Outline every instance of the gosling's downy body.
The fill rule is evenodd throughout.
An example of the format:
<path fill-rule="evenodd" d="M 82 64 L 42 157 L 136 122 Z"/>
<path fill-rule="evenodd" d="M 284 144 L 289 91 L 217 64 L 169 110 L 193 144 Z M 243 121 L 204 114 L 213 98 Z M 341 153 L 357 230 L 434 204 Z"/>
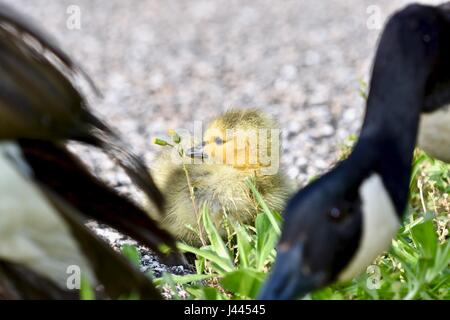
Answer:
<path fill-rule="evenodd" d="M 225 113 L 211 121 L 206 130 L 201 144 L 187 151 L 186 155 L 195 159 L 197 163 L 185 163 L 194 192 L 196 206 L 200 212 L 203 205 L 208 208 L 211 219 L 223 237 L 227 234 L 223 224 L 224 214 L 232 221 L 238 221 L 242 223 L 252 223 L 259 211 L 258 206 L 247 183 L 251 179 L 258 190 L 262 194 L 270 209 L 277 211 L 281 211 L 289 195 L 290 187 L 287 179 L 278 166 L 279 142 L 279 134 L 277 126 L 274 121 L 259 111 L 255 110 L 234 110 Z M 153 167 L 152 174 L 157 185 L 167 197 L 166 214 L 162 221 L 162 225 L 180 239 L 190 244 L 201 245 L 200 239 L 198 234 L 186 226 L 190 225 L 197 231 L 197 218 L 193 206 L 185 172 L 182 164 L 174 163 L 178 155 L 173 156 L 173 149 L 169 148 L 161 153 Z M 256 140 L 253 135 L 261 129 L 268 134 L 261 133 Z M 267 156 L 265 160 L 263 153 Z"/>

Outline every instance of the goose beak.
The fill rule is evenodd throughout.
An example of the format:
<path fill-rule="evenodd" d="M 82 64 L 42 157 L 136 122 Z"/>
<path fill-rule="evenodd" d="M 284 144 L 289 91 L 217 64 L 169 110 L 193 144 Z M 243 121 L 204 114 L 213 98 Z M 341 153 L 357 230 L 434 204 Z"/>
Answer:
<path fill-rule="evenodd" d="M 303 245 L 300 243 L 285 251 L 279 251 L 277 255 L 277 260 L 270 276 L 260 293 L 258 299 L 263 300 L 290 300 L 302 297 L 312 291 L 322 286 L 324 278 L 323 273 L 317 273 L 315 274 L 305 270 L 306 269 L 303 262 Z"/>
<path fill-rule="evenodd" d="M 196 159 L 207 159 L 208 157 L 208 156 L 204 151 L 203 146 L 204 148 L 204 144 L 203 143 L 191 148 L 190 147 L 187 151 L 186 149 L 186 155 L 189 157 Z"/>

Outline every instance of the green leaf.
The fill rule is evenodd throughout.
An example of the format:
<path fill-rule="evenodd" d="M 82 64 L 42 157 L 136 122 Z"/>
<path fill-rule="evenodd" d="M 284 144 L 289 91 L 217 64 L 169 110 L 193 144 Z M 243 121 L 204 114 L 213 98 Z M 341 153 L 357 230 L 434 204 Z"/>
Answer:
<path fill-rule="evenodd" d="M 82 300 L 95 300 L 95 293 L 89 281 L 86 277 L 82 276 L 81 279 L 80 298 Z"/>
<path fill-rule="evenodd" d="M 193 286 L 191 287 L 186 288 L 186 291 L 190 294 L 196 299 L 201 300 L 223 300 L 227 298 L 219 292 L 218 289 L 211 287 Z"/>
<path fill-rule="evenodd" d="M 138 267 L 140 267 L 141 261 L 141 259 L 139 251 L 136 246 L 127 244 L 123 245 L 121 250 L 123 255 L 134 265 Z"/>
<path fill-rule="evenodd" d="M 421 249 L 424 258 L 429 259 L 434 258 L 437 249 L 438 241 L 434 226 L 430 218 L 429 219 L 420 224 L 415 225 L 411 230 L 411 235 L 416 246 Z"/>
<path fill-rule="evenodd" d="M 204 273 L 205 269 L 205 259 L 202 257 L 198 257 L 197 255 L 197 259 L 195 261 L 195 265 L 197 273 L 197 274 L 201 274 Z"/>
<path fill-rule="evenodd" d="M 449 269 L 450 259 L 450 242 L 448 239 L 444 244 L 440 245 L 437 249 L 434 261 L 434 265 L 428 270 L 426 277 L 427 282 L 431 282 L 440 274 L 446 271 L 450 274 L 450 267 Z"/>
<path fill-rule="evenodd" d="M 251 253 L 252 249 L 250 241 L 251 241 L 251 239 L 244 227 L 241 225 L 236 225 L 234 227 L 237 237 L 237 243 L 239 258 L 240 266 L 238 267 L 242 267 L 246 268 L 249 267 L 249 257 Z"/>
<path fill-rule="evenodd" d="M 207 247 L 200 248 L 196 248 L 182 243 L 178 243 L 177 246 L 180 250 L 186 252 L 190 252 L 196 255 L 204 258 L 214 263 L 218 269 L 217 271 L 221 274 L 225 272 L 231 272 L 234 268 L 233 264 L 227 259 L 222 258 L 213 251 Z"/>
<path fill-rule="evenodd" d="M 181 275 L 183 276 L 176 275 L 172 275 L 170 280 L 174 282 L 173 283 L 181 285 L 194 282 L 197 282 L 209 279 L 220 276 L 216 274 L 188 274 L 186 275 Z M 160 285 L 164 284 L 166 279 L 164 277 L 160 277 L 153 280 L 154 284 L 156 285 Z"/>
<path fill-rule="evenodd" d="M 343 300 L 344 298 L 343 294 L 336 290 L 330 287 L 329 287 L 317 291 L 311 294 L 311 297 L 315 300 Z"/>
<path fill-rule="evenodd" d="M 208 209 L 204 204 L 202 208 L 202 213 L 203 223 L 209 239 L 211 244 L 211 248 L 216 252 L 218 256 L 227 261 L 232 267 L 233 261 L 228 250 L 228 249 L 223 241 L 221 236 L 212 221 L 209 214 Z"/>
<path fill-rule="evenodd" d="M 256 298 L 265 278 L 265 274 L 253 269 L 249 269 L 243 268 L 227 274 L 220 280 L 220 283 L 224 289 L 229 291 L 239 296 L 254 299 Z"/>
<path fill-rule="evenodd" d="M 246 183 L 254 195 L 257 201 L 257 202 L 262 209 L 264 214 L 267 216 L 271 224 L 277 235 L 281 235 L 281 230 L 278 222 L 273 213 L 271 212 L 263 198 L 256 188 L 254 184 L 250 181 L 248 180 Z"/>
<path fill-rule="evenodd" d="M 256 257 L 256 269 L 262 271 L 263 268 L 267 259 L 275 247 L 278 236 L 273 230 L 267 216 L 263 214 L 259 214 L 256 219 L 257 240 L 256 247 L 257 254 Z"/>

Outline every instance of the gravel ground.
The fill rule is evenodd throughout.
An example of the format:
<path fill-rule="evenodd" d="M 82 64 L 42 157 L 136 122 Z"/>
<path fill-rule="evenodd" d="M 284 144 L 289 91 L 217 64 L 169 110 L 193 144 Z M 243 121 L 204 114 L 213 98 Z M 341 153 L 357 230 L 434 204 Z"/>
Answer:
<path fill-rule="evenodd" d="M 282 129 L 283 146 L 282 161 L 288 173 L 300 186 L 310 177 L 322 173 L 336 160 L 338 144 L 359 130 L 365 105 L 359 93 L 360 80 L 367 80 L 380 28 L 368 28 L 369 10 L 380 10 L 380 27 L 393 11 L 412 1 L 389 0 L 283 1 L 260 0 L 248 1 L 222 0 L 218 1 L 134 0 L 8 0 L 6 2 L 32 17 L 45 27 L 75 59 L 79 61 L 101 89 L 104 97 L 94 101 L 93 108 L 121 133 L 130 142 L 137 153 L 142 154 L 150 165 L 158 147 L 151 144 L 151 137 L 164 135 L 168 128 L 191 129 L 193 121 L 204 121 L 232 107 L 258 107 L 276 117 Z M 101 154 L 76 146 L 88 163 L 120 191 L 136 195 L 124 174 Z M 154 270 L 157 275 L 166 269 L 147 251 L 143 252 L 143 268 Z M 66 27 L 71 4 L 80 9 L 81 29 L 75 29 Z M 126 240 L 112 230 L 96 226 L 97 231 L 117 247 Z M 175 273 L 187 272 L 182 266 L 168 269 Z M 441 1 L 426 1 L 433 4 Z"/>

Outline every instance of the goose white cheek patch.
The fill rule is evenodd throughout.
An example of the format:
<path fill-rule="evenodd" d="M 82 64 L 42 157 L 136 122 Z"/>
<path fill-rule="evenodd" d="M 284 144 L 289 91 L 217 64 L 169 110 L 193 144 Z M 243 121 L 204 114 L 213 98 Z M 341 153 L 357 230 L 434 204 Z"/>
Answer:
<path fill-rule="evenodd" d="M 360 242 L 355 254 L 345 269 L 339 274 L 338 279 L 342 281 L 348 280 L 359 274 L 384 251 L 389 248 L 392 240 L 400 226 L 400 222 L 391 199 L 383 184 L 381 176 L 374 174 L 364 181 L 359 190 L 362 201 L 362 232 Z"/>

